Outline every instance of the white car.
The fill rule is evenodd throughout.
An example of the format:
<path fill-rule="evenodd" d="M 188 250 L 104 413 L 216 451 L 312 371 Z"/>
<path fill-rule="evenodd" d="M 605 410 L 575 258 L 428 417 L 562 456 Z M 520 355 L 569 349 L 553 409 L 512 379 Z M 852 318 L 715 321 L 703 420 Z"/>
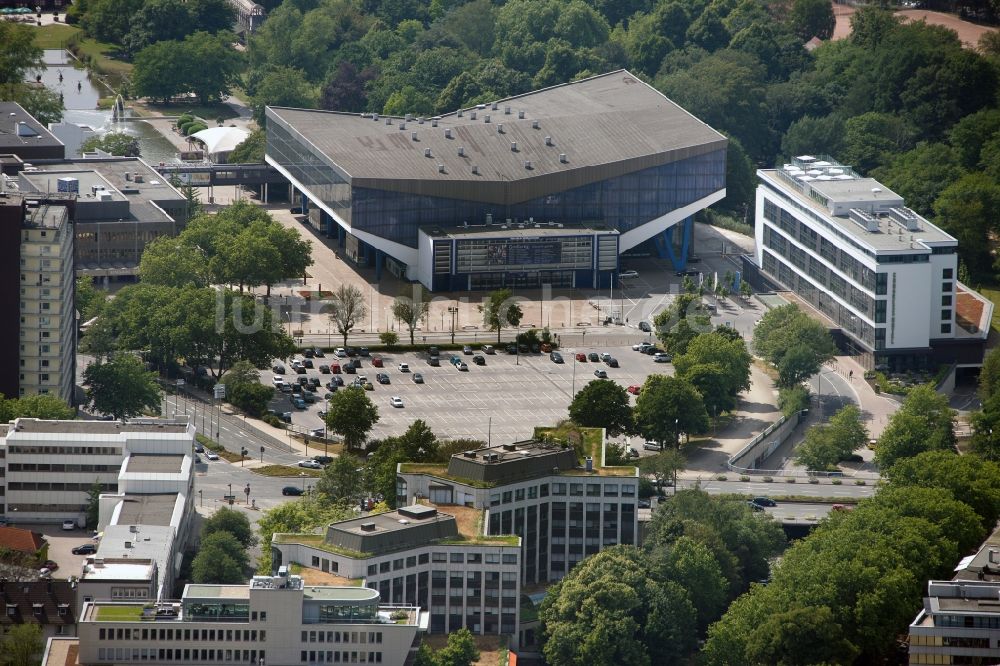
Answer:
<path fill-rule="evenodd" d="M 400 408 L 404 407 L 403 400 L 398 396 L 392 396 L 390 399 L 390 403 L 393 407 Z"/>
<path fill-rule="evenodd" d="M 322 465 L 318 462 L 311 459 L 299 461 L 298 464 L 299 467 L 314 469 L 322 469 Z"/>
<path fill-rule="evenodd" d="M 632 350 L 641 352 L 648 348 L 654 346 L 649 342 L 643 342 L 632 345 Z"/>
<path fill-rule="evenodd" d="M 403 373 L 406 373 L 410 371 L 409 367 L 407 363 L 400 363 L 398 366 L 398 370 Z"/>
<path fill-rule="evenodd" d="M 638 272 L 634 270 L 628 270 L 620 272 L 619 278 L 623 280 L 626 279 L 634 279 L 639 277 Z"/>
<path fill-rule="evenodd" d="M 345 358 L 347 357 L 347 353 L 345 349 L 341 347 L 339 347 L 335 349 L 335 355 L 340 358 Z"/>
<path fill-rule="evenodd" d="M 62 523 L 62 530 L 67 531 L 72 531 L 76 529 L 77 525 L 75 521 L 71 520 L 64 520 Z"/>
<path fill-rule="evenodd" d="M 284 383 L 284 379 L 282 376 L 278 375 L 274 375 L 272 378 L 272 382 L 275 387 L 279 387 Z"/>
<path fill-rule="evenodd" d="M 211 451 L 206 451 L 205 455 L 208 460 L 214 461 L 218 461 L 220 456 L 216 453 Z"/>

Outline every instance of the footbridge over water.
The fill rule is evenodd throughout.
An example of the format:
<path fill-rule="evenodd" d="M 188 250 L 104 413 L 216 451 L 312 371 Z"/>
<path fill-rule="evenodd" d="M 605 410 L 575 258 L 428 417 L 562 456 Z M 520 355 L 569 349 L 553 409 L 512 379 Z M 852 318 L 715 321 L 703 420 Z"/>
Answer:
<path fill-rule="evenodd" d="M 172 164 L 161 163 L 153 167 L 167 179 L 175 179 L 182 184 L 195 187 L 236 186 L 261 186 L 261 200 L 267 203 L 269 187 L 273 185 L 288 187 L 289 183 L 279 172 L 268 164 Z"/>

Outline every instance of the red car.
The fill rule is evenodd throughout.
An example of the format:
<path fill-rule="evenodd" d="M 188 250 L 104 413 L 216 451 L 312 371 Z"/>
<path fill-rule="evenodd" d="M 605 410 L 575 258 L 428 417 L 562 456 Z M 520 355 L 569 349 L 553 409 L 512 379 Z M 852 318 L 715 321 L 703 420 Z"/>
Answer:
<path fill-rule="evenodd" d="M 334 363 L 329 365 L 331 374 L 340 374 L 341 372 L 341 366 L 336 363 Z"/>
<path fill-rule="evenodd" d="M 376 356 L 372 358 L 372 366 L 378 368 L 382 368 L 383 366 L 383 361 L 381 357 Z"/>
<path fill-rule="evenodd" d="M 581 362 L 586 362 L 587 358 L 585 354 L 583 353 L 577 353 L 575 356 L 576 361 Z"/>
<path fill-rule="evenodd" d="M 639 395 L 641 388 L 640 386 L 636 385 L 632 385 L 627 388 L 627 392 L 633 395 Z"/>

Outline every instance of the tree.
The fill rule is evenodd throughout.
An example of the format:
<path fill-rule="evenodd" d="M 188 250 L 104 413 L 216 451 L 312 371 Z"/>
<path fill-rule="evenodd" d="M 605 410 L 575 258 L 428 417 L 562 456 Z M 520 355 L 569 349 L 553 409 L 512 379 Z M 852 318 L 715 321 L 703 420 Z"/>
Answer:
<path fill-rule="evenodd" d="M 34 666 L 38 664 L 45 646 L 40 624 L 23 623 L 11 625 L 4 633 L 0 642 L 0 663 L 4 666 Z"/>
<path fill-rule="evenodd" d="M 720 332 L 699 334 L 689 342 L 684 353 L 673 360 L 678 375 L 686 378 L 694 384 L 700 391 L 710 412 L 714 416 L 723 411 L 735 409 L 738 394 L 750 389 L 750 365 L 752 360 L 745 343 L 742 339 L 734 339 Z"/>
<path fill-rule="evenodd" d="M 957 151 L 943 143 L 921 143 L 913 149 L 897 156 L 888 164 L 877 169 L 872 173 L 873 177 L 886 184 L 905 199 L 906 205 L 922 215 L 931 215 L 933 211 L 933 204 L 950 184 L 960 179 L 966 173 L 959 163 Z"/>
<path fill-rule="evenodd" d="M 171 237 L 163 236 L 150 241 L 144 249 L 140 259 L 139 274 L 143 283 L 177 287 L 192 285 L 200 287 L 208 285 L 209 279 L 204 252 L 196 247 L 192 247 L 182 237 Z"/>
<path fill-rule="evenodd" d="M 135 53 L 152 44 L 157 42 L 183 39 L 186 34 L 193 31 L 188 8 L 182 0 L 145 0 L 142 6 L 131 18 L 129 31 L 122 40 L 128 54 Z"/>
<path fill-rule="evenodd" d="M 844 138 L 844 121 L 840 114 L 835 113 L 821 117 L 803 116 L 791 123 L 781 140 L 782 153 L 789 155 L 797 155 L 808 154 L 809 150 L 818 145 L 826 146 L 825 151 L 831 154 L 840 154 Z"/>
<path fill-rule="evenodd" d="M 76 309 L 79 311 L 82 323 L 86 323 L 98 315 L 106 302 L 107 296 L 105 292 L 96 288 L 93 283 L 93 279 L 88 276 L 84 276 L 77 279 L 75 287 L 75 299 Z"/>
<path fill-rule="evenodd" d="M 686 466 L 686 458 L 683 453 L 678 450 L 667 448 L 657 454 L 640 459 L 639 467 L 642 472 L 653 476 L 658 486 L 669 484 L 676 488 L 677 474 Z"/>
<path fill-rule="evenodd" d="M 143 49 L 135 55 L 132 77 L 132 88 L 135 95 L 160 100 L 166 103 L 171 98 L 187 90 L 187 68 L 186 56 L 180 42 L 172 41 L 166 41 L 153 44 Z"/>
<path fill-rule="evenodd" d="M 101 413 L 111 415 L 118 420 L 123 420 L 141 415 L 146 410 L 158 411 L 160 407 L 160 391 L 156 383 L 155 373 L 146 371 L 140 359 L 128 354 L 121 354 L 106 362 L 96 362 L 87 367 L 83 374 L 84 384 L 87 388 L 87 395 L 95 410 Z"/>
<path fill-rule="evenodd" d="M 845 132 L 843 152 L 843 159 L 864 174 L 878 166 L 889 163 L 894 157 L 911 149 L 918 132 L 916 127 L 899 115 L 871 111 L 848 119 L 845 123 Z"/>
<path fill-rule="evenodd" d="M 313 86 L 308 81 L 303 71 L 292 67 L 284 66 L 273 66 L 256 83 L 251 100 L 251 106 L 255 122 L 262 128 L 266 122 L 265 107 L 269 105 L 299 108 L 314 108 L 316 104 L 316 93 Z"/>
<path fill-rule="evenodd" d="M 218 532 L 226 533 L 233 536 L 245 549 L 257 544 L 257 540 L 254 534 L 247 516 L 243 513 L 223 506 L 203 522 L 201 535 L 203 540 L 207 537 Z"/>
<path fill-rule="evenodd" d="M 6 87 L 8 93 L 12 91 L 14 86 L 25 80 L 29 71 L 37 70 L 43 68 L 42 49 L 36 46 L 34 42 L 34 30 L 28 26 L 3 20 L 0 24 L 0 85 Z"/>
<path fill-rule="evenodd" d="M 393 303 L 392 310 L 394 317 L 406 325 L 409 332 L 410 344 L 414 345 L 414 332 L 422 319 L 426 320 L 429 309 L 429 301 L 424 287 L 418 283 L 414 283 L 413 287 L 412 296 L 403 295 L 397 296 Z"/>
<path fill-rule="evenodd" d="M 318 502 L 314 495 L 283 503 L 265 511 L 257 522 L 258 540 L 260 544 L 270 544 L 275 533 L 308 533 L 335 522 L 355 517 L 353 506 L 348 508 L 338 504 L 329 504 Z M 271 574 L 271 547 L 261 548 L 261 555 L 258 561 L 258 573 Z"/>
<path fill-rule="evenodd" d="M 877 444 L 875 459 L 881 470 L 886 473 L 898 460 L 915 456 L 925 451 L 940 450 L 952 450 L 955 446 L 954 423 L 955 413 L 949 406 L 947 397 L 939 394 L 929 384 L 912 388 L 898 411 L 892 415 Z"/>
<path fill-rule="evenodd" d="M 1000 461 L 1000 395 L 994 394 L 985 401 L 979 411 L 973 412 L 971 420 L 973 429 L 973 433 L 970 443 L 970 448 L 980 457 L 986 460 Z M 982 388 L 983 378 L 981 373 L 980 384 Z M 983 371 L 987 370 L 984 365 Z"/>
<path fill-rule="evenodd" d="M 480 653 L 476 645 L 474 637 L 470 630 L 465 627 L 448 635 L 446 647 L 439 651 L 436 657 L 436 661 L 439 666 L 470 666 L 479 659 Z"/>
<path fill-rule="evenodd" d="M 85 514 L 86 518 L 86 529 L 91 530 L 97 530 L 99 523 L 99 502 L 103 489 L 102 485 L 99 480 L 95 480 L 88 491 Z"/>
<path fill-rule="evenodd" d="M 399 335 L 394 331 L 384 331 L 379 334 L 379 342 L 387 347 L 385 348 L 391 348 L 399 342 Z"/>
<path fill-rule="evenodd" d="M 201 30 L 185 37 L 182 43 L 184 54 L 190 63 L 211 63 L 211 67 L 187 67 L 186 87 L 197 95 L 202 104 L 225 97 L 233 85 L 237 83 L 243 62 L 242 54 L 231 47 L 235 42 L 235 36 L 227 32 L 212 34 Z"/>
<path fill-rule="evenodd" d="M 0 423 L 6 423 L 17 418 L 33 418 L 47 420 L 64 420 L 76 418 L 76 410 L 68 405 L 61 399 L 53 395 L 47 394 L 26 395 L 22 397 L 6 399 L 0 393 Z"/>
<path fill-rule="evenodd" d="M 362 471 L 359 466 L 359 461 L 347 454 L 342 454 L 334 459 L 324 470 L 315 487 L 315 491 L 318 495 L 320 500 L 332 503 L 339 503 L 349 506 L 355 506 L 365 494 Z"/>
<path fill-rule="evenodd" d="M 580 426 L 606 428 L 609 435 L 614 436 L 633 431 L 632 411 L 629 400 L 629 396 L 623 387 L 613 382 L 605 380 L 592 380 L 574 396 L 569 408 L 569 417 Z"/>
<path fill-rule="evenodd" d="M 379 420 L 378 409 L 371 401 L 360 387 L 349 387 L 334 393 L 328 404 L 328 410 L 325 422 L 329 430 L 343 436 L 347 449 L 356 449 L 361 448 L 368 433 Z"/>
<path fill-rule="evenodd" d="M 819 371 L 823 364 L 834 356 L 836 349 L 828 330 L 821 324 L 810 317 L 793 304 L 768 310 L 755 328 L 753 342 L 756 352 L 775 366 L 779 373 L 779 385 L 784 388 L 791 387 Z"/>
<path fill-rule="evenodd" d="M 665 446 L 679 445 L 679 432 L 700 433 L 708 429 L 709 422 L 702 397 L 690 382 L 682 378 L 659 375 L 649 375 L 637 399 L 633 412 L 636 428 L 647 439 Z"/>
<path fill-rule="evenodd" d="M 353 63 L 343 59 L 330 75 L 322 90 L 319 102 L 321 109 L 358 113 L 365 110 L 367 101 L 366 85 L 377 77 L 376 69 L 369 67 L 360 69 Z"/>
<path fill-rule="evenodd" d="M 545 639 L 543 648 L 546 661 L 553 666 L 568 666 L 572 664 L 593 664 L 599 666 L 622 664 L 641 666 L 675 663 L 692 649 L 695 636 L 695 609 L 683 588 L 650 570 L 640 551 L 630 546 L 614 546 L 580 562 L 559 582 L 552 586 L 542 603 L 539 614 Z"/>
<path fill-rule="evenodd" d="M 829 607 L 818 606 L 796 608 L 767 614 L 749 638 L 746 659 L 752 663 L 771 664 L 778 666 L 792 666 L 796 664 L 811 663 L 841 664 L 853 662 L 859 650 L 843 636 L 843 630 Z"/>
<path fill-rule="evenodd" d="M 517 327 L 523 316 L 523 312 L 515 300 L 511 289 L 502 289 L 491 292 L 485 302 L 477 308 L 482 313 L 484 326 L 489 330 L 497 332 L 497 344 L 500 344 L 500 337 L 502 329 L 508 326 Z"/>
<path fill-rule="evenodd" d="M 191 569 L 193 582 L 201 584 L 237 584 L 245 581 L 249 562 L 245 548 L 233 534 L 223 531 L 218 531 L 202 538 L 196 555 L 192 562 Z"/>
<path fill-rule="evenodd" d="M 367 313 L 364 297 L 360 290 L 355 286 L 344 283 L 338 286 L 331 297 L 328 306 L 329 317 L 343 338 L 346 348 L 349 333 L 353 329 L 357 322 L 363 320 Z"/>
<path fill-rule="evenodd" d="M 813 37 L 826 40 L 832 37 L 836 21 L 831 3 L 824 0 L 793 0 L 787 20 L 790 28 L 802 41 L 807 41 Z"/>
<path fill-rule="evenodd" d="M 266 135 L 263 129 L 256 128 L 230 153 L 227 162 L 231 164 L 240 164 L 261 163 L 264 161 L 264 157 L 266 146 Z"/>
<path fill-rule="evenodd" d="M 959 241 L 959 256 L 977 280 L 992 275 L 992 258 L 988 244 L 980 241 L 998 230 L 994 212 L 1000 208 L 1000 185 L 983 173 L 969 173 L 945 188 L 933 205 L 937 217 L 936 222 Z"/>
<path fill-rule="evenodd" d="M 725 608 L 728 595 L 728 583 L 722 574 L 720 564 L 709 547 L 704 543 L 690 536 L 681 536 L 672 543 L 670 547 L 652 555 L 666 570 L 665 576 L 683 587 L 696 611 L 698 632 L 703 633 L 712 621 L 716 620 Z"/>
<path fill-rule="evenodd" d="M 136 157 L 140 156 L 139 138 L 123 132 L 111 132 L 102 136 L 93 136 L 84 141 L 80 148 L 80 152 L 92 152 L 98 149 L 115 156 Z"/>

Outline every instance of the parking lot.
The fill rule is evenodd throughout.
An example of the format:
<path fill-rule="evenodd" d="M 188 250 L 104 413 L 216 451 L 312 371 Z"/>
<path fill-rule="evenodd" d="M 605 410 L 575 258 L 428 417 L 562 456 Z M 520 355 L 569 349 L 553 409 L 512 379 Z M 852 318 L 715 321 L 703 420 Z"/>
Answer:
<path fill-rule="evenodd" d="M 379 353 L 384 365 L 381 369 L 372 366 L 372 358 L 360 358 L 363 366 L 354 374 L 340 374 L 347 385 L 361 374 L 374 386 L 369 396 L 379 409 L 380 420 L 370 435 L 376 438 L 400 434 L 416 419 L 424 419 L 439 437 L 507 441 L 531 437 L 533 426 L 553 424 L 566 416 L 572 394 L 594 378 L 595 370 L 605 370 L 609 379 L 623 386 L 642 385 L 649 373 L 673 374 L 673 365 L 654 362 L 652 357 L 622 346 L 612 347 L 560 348 L 565 363 L 554 363 L 547 354 L 508 355 L 502 349 L 495 355 L 482 354 L 476 346 L 476 353 L 484 356 L 486 366 L 473 364 L 473 356 L 457 352 L 441 352 L 439 367 L 429 366 L 427 354 L 410 352 L 386 354 Z M 317 412 L 325 408 L 323 397 L 328 390 L 322 385 L 316 393 L 319 399 L 304 410 L 291 408 L 293 424 L 310 429 L 324 426 Z M 333 375 L 318 372 L 319 365 L 337 362 L 330 352 L 324 359 L 313 359 L 314 368 L 299 376 L 285 363 L 286 381 L 294 381 L 298 377 L 319 377 L 324 386 Z M 618 360 L 620 368 L 612 368 L 602 362 L 577 362 L 574 357 L 577 352 L 609 352 Z M 448 361 L 455 353 L 468 365 L 468 371 L 461 371 Z M 391 382 L 387 385 L 376 383 L 377 372 L 386 372 Z M 404 407 L 391 407 L 390 400 L 394 396 L 401 397 Z M 424 384 L 414 384 L 413 373 L 421 373 Z M 408 363 L 411 372 L 399 372 L 399 363 Z M 270 383 L 273 373 L 262 373 L 262 381 Z"/>

